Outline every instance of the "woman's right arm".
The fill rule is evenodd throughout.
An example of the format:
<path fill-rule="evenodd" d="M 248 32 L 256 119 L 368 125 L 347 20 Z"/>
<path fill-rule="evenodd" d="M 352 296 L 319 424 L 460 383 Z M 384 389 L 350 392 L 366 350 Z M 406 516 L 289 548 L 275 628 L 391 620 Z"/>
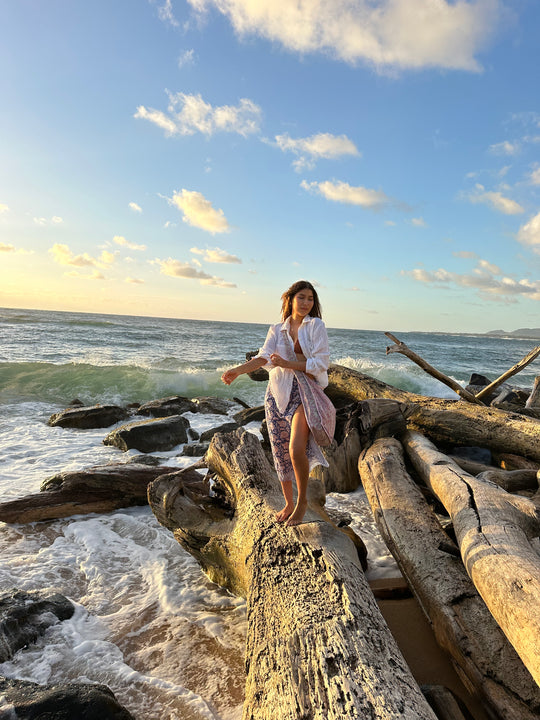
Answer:
<path fill-rule="evenodd" d="M 230 369 L 223 373 L 221 377 L 222 381 L 229 386 L 239 375 L 255 371 L 267 363 L 267 360 L 263 357 L 255 357 L 241 365 Z"/>

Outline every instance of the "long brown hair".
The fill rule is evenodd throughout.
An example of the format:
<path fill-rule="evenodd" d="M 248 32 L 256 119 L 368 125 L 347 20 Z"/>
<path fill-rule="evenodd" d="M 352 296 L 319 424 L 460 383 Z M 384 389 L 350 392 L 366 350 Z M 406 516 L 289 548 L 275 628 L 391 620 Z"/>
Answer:
<path fill-rule="evenodd" d="M 281 297 L 282 303 L 281 315 L 284 322 L 292 313 L 292 303 L 295 295 L 302 290 L 307 289 L 313 293 L 313 306 L 309 314 L 310 316 L 315 317 L 322 318 L 322 310 L 316 290 L 310 282 L 304 280 L 300 280 L 291 285 L 288 290 L 285 291 Z"/>

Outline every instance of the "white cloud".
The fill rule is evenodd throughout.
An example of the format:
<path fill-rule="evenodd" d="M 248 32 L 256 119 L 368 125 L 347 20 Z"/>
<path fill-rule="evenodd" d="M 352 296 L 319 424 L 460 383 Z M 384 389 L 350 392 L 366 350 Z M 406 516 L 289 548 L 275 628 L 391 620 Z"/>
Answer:
<path fill-rule="evenodd" d="M 129 208 L 133 211 L 138 213 L 142 213 L 142 209 L 138 204 L 134 202 L 130 202 L 128 205 Z"/>
<path fill-rule="evenodd" d="M 477 184 L 475 191 L 469 194 L 468 198 L 470 202 L 476 204 L 480 203 L 489 205 L 496 210 L 505 214 L 512 215 L 524 213 L 524 209 L 520 204 L 513 200 L 504 196 L 498 191 L 486 191 L 482 185 Z"/>
<path fill-rule="evenodd" d="M 72 271 L 64 273 L 65 276 L 87 280 L 105 280 L 105 276 L 98 270 L 94 270 L 91 274 L 86 275 L 77 271 Z"/>
<path fill-rule="evenodd" d="M 348 155 L 359 156 L 360 154 L 355 144 L 345 135 L 336 136 L 329 133 L 320 133 L 309 137 L 293 139 L 287 134 L 275 136 L 275 139 L 278 146 L 284 152 L 290 151 L 299 157 L 293 164 L 298 171 L 307 168 L 313 168 L 317 159 L 333 159 Z"/>
<path fill-rule="evenodd" d="M 452 253 L 455 257 L 467 259 L 474 259 L 478 258 L 478 256 L 475 252 L 469 251 L 459 251 L 455 252 Z"/>
<path fill-rule="evenodd" d="M 203 249 L 192 247 L 189 252 L 203 256 L 204 261 L 211 263 L 232 263 L 241 264 L 242 260 L 236 256 L 228 253 L 224 250 L 219 248 L 209 248 Z"/>
<path fill-rule="evenodd" d="M 143 251 L 147 249 L 147 245 L 139 245 L 128 241 L 125 237 L 121 236 L 113 236 L 113 242 L 121 246 L 126 247 L 132 250 Z"/>
<path fill-rule="evenodd" d="M 478 71 L 480 67 L 475 57 L 482 47 L 499 19 L 500 0 L 473 0 L 469 1 L 431 0 L 337 0 L 328 3 L 317 0 L 274 0 L 270 3 L 251 0 L 188 0 L 194 9 L 201 12 L 214 7 L 228 17 L 239 36 L 258 35 L 279 43 L 297 53 L 323 52 L 343 61 L 353 64 L 359 61 L 366 61 L 378 67 L 412 68 L 433 67 Z"/>
<path fill-rule="evenodd" d="M 9 211 L 9 208 L 7 204 L 1 203 L 0 204 L 0 215 Z"/>
<path fill-rule="evenodd" d="M 194 64 L 194 57 L 195 53 L 193 49 L 191 49 L 183 52 L 179 57 L 177 62 L 179 70 L 186 66 Z"/>
<path fill-rule="evenodd" d="M 515 302 L 517 297 L 523 296 L 540 302 L 540 282 L 532 282 L 526 279 L 517 280 L 503 275 L 502 271 L 498 266 L 481 259 L 472 273 L 461 274 L 448 271 L 442 268 L 435 271 L 428 271 L 422 268 L 416 268 L 410 271 L 402 271 L 402 275 L 407 275 L 417 282 L 442 286 L 457 286 L 477 290 L 482 298 L 489 300 L 501 300 L 505 302 Z"/>
<path fill-rule="evenodd" d="M 125 280 L 126 283 L 135 284 L 143 284 L 146 282 L 143 280 L 138 278 L 128 277 Z"/>
<path fill-rule="evenodd" d="M 519 153 L 521 149 L 520 143 L 516 141 L 510 141 L 506 140 L 492 145 L 489 147 L 489 151 L 494 154 L 499 155 L 504 155 L 513 156 Z"/>
<path fill-rule="evenodd" d="M 223 287 L 235 288 L 236 284 L 228 282 L 221 278 L 209 274 L 194 267 L 190 263 L 184 262 L 170 258 L 166 260 L 156 259 L 154 262 L 160 266 L 161 273 L 168 276 L 187 279 L 197 279 L 201 284 L 218 286 Z"/>
<path fill-rule="evenodd" d="M 419 218 L 412 218 L 411 221 L 412 224 L 417 227 L 426 227 L 426 223 L 422 217 L 417 217 Z"/>
<path fill-rule="evenodd" d="M 171 0 L 162 0 L 161 4 L 158 7 L 158 16 L 160 20 L 173 26 L 173 27 L 177 27 L 179 24 L 175 17 L 174 17 Z M 150 0 L 151 4 L 156 4 L 156 0 Z"/>
<path fill-rule="evenodd" d="M 238 106 L 219 106 L 215 107 L 203 100 L 200 94 L 191 95 L 180 92 L 176 94 L 169 93 L 168 115 L 159 110 L 148 109 L 143 106 L 138 107 L 134 117 L 149 120 L 164 130 L 167 135 L 192 135 L 196 132 L 200 132 L 209 136 L 217 132 L 228 132 L 237 133 L 244 136 L 258 132 L 260 122 L 261 110 L 254 102 L 245 98 L 241 99 Z"/>
<path fill-rule="evenodd" d="M 540 185 L 540 167 L 536 167 L 538 168 L 533 169 L 530 174 L 530 180 L 531 184 L 536 185 Z"/>
<path fill-rule="evenodd" d="M 33 219 L 34 223 L 41 226 L 45 226 L 51 224 L 63 224 L 63 219 L 58 216 L 54 216 L 50 219 L 43 217 L 39 217 L 41 218 L 35 217 Z"/>
<path fill-rule="evenodd" d="M 175 192 L 169 202 L 182 211 L 184 222 L 207 231 L 213 234 L 220 233 L 229 232 L 230 228 L 223 211 L 214 209 L 211 203 L 200 192 L 183 189 L 179 192 Z"/>
<path fill-rule="evenodd" d="M 116 260 L 116 253 L 112 253 L 104 250 L 99 258 L 94 258 L 87 253 L 76 255 L 71 251 L 67 245 L 56 243 L 49 250 L 55 261 L 60 265 L 80 267 L 108 267 Z"/>
<path fill-rule="evenodd" d="M 309 191 L 317 192 L 327 199 L 336 202 L 355 205 L 371 209 L 377 209 L 384 205 L 389 203 L 390 199 L 384 192 L 366 188 L 361 186 L 352 186 L 344 182 L 335 182 L 329 181 L 309 183 L 305 180 L 301 182 L 301 187 Z"/>
<path fill-rule="evenodd" d="M 16 247 L 11 244 L 0 243 L 0 252 L 15 252 L 15 248 Z"/>
<path fill-rule="evenodd" d="M 534 252 L 540 254 L 540 212 L 532 217 L 528 222 L 521 226 L 517 234 L 517 240 L 524 245 L 533 247 Z"/>

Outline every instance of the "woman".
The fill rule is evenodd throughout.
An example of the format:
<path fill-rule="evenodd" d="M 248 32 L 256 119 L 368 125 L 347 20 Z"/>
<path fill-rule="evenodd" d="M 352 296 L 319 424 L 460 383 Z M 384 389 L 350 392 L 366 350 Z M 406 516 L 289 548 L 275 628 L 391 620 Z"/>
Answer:
<path fill-rule="evenodd" d="M 282 322 L 271 326 L 263 346 L 257 355 L 249 361 L 222 374 L 222 381 L 229 386 L 240 374 L 252 372 L 264 366 L 269 370 L 269 381 L 265 398 L 265 413 L 275 466 L 285 499 L 285 506 L 276 516 L 277 521 L 290 526 L 302 523 L 307 507 L 307 488 L 310 469 L 319 464 L 329 467 L 319 447 L 332 443 L 335 426 L 335 409 L 322 390 L 328 385 L 329 350 L 326 329 L 321 317 L 321 308 L 317 294 L 311 283 L 302 280 L 295 283 L 282 295 Z M 297 502 L 293 500 L 293 478 L 297 487 Z"/>

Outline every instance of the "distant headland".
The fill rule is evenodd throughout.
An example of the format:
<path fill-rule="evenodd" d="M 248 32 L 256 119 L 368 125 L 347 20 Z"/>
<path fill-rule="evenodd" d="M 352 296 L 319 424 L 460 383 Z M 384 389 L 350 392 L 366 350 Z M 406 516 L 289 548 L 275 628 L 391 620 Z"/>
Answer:
<path fill-rule="evenodd" d="M 511 337 L 531 339 L 540 339 L 540 328 L 521 328 L 513 331 L 497 330 L 493 330 L 484 334 L 489 336 L 504 337 Z"/>

